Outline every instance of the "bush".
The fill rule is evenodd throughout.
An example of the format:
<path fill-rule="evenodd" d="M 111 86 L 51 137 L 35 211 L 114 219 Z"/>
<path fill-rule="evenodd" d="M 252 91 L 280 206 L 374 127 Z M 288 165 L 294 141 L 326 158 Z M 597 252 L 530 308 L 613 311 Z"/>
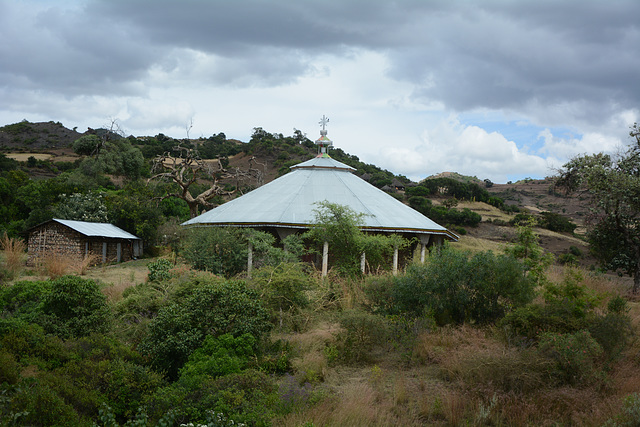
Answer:
<path fill-rule="evenodd" d="M 42 310 L 41 305 L 46 294 L 50 292 L 52 284 L 50 281 L 21 281 L 15 283 L 11 286 L 0 288 L 0 311 L 4 317 L 10 316 L 17 319 L 21 319 L 30 322 L 35 322 L 41 316 Z"/>
<path fill-rule="evenodd" d="M 386 330 L 387 330 L 384 320 L 378 316 L 361 311 L 353 310 L 347 310 L 341 314 L 339 321 L 344 331 L 338 335 L 338 351 L 342 360 L 349 363 L 366 361 L 369 354 L 375 344 L 380 344 L 385 342 L 387 338 Z"/>
<path fill-rule="evenodd" d="M 378 314 L 394 314 L 400 312 L 394 297 L 394 277 L 389 274 L 387 275 L 371 275 L 365 276 L 364 281 L 363 290 L 368 300 L 366 304 L 367 308 L 373 313 Z"/>
<path fill-rule="evenodd" d="M 253 426 L 266 426 L 271 425 L 271 420 L 274 416 L 273 408 L 277 407 L 278 401 L 278 388 L 271 377 L 259 371 L 249 369 L 240 372 L 205 381 L 193 388 L 177 383 L 160 389 L 147 400 L 150 418 L 156 420 L 171 409 L 175 411 L 178 424 L 184 424 L 188 423 L 201 424 L 211 420 L 211 411 L 224 414 L 227 418 Z"/>
<path fill-rule="evenodd" d="M 469 321 L 481 323 L 488 323 L 497 320 L 513 307 L 521 306 L 531 301 L 534 295 L 533 283 L 524 273 L 522 264 L 510 256 L 501 255 L 497 256 L 491 252 L 479 253 L 469 259 L 469 254 L 446 247 L 433 254 L 424 265 L 414 264 L 409 267 L 406 274 L 397 278 L 394 284 L 392 297 L 401 311 L 407 311 L 419 316 L 425 313 L 431 313 L 438 324 L 442 325 L 452 323 L 459 324 Z"/>
<path fill-rule="evenodd" d="M 84 424 L 88 420 L 81 420 L 72 406 L 66 403 L 55 390 L 34 380 L 23 382 L 20 387 L 16 388 L 14 393 L 10 396 L 9 401 L 3 409 L 8 413 L 9 417 L 5 418 L 5 413 L 1 414 L 0 420 L 3 424 L 10 425 L 12 418 L 16 420 L 18 425 L 47 426 L 67 426 Z"/>
<path fill-rule="evenodd" d="M 239 229 L 211 227 L 189 230 L 184 239 L 181 253 L 185 260 L 195 269 L 207 271 L 228 277 L 234 276 L 244 270 L 247 264 L 247 247 Z"/>
<path fill-rule="evenodd" d="M 225 282 L 219 283 L 202 281 L 194 284 L 192 292 L 183 298 L 160 309 L 157 316 L 150 322 L 148 334 L 140 345 L 140 351 L 149 357 L 152 365 L 157 368 L 166 371 L 170 378 L 176 378 L 178 371 L 187 361 L 192 352 L 201 346 L 207 334 L 217 337 L 228 333 L 236 337 L 247 333 L 259 340 L 271 327 L 267 310 L 261 304 L 259 296 L 255 291 L 248 289 L 243 282 Z"/>
<path fill-rule="evenodd" d="M 559 214 L 550 212 L 541 212 L 540 214 L 541 218 L 539 222 L 541 227 L 545 228 L 552 231 L 573 233 L 578 226 L 565 217 Z"/>
<path fill-rule="evenodd" d="M 282 263 L 274 267 L 268 265 L 254 271 L 250 284 L 260 295 L 261 300 L 271 311 L 273 319 L 278 319 L 281 327 L 283 322 L 283 316 L 286 312 L 290 314 L 301 308 L 307 306 L 309 300 L 305 292 L 313 287 L 313 282 L 311 278 L 304 269 L 304 265 L 297 263 Z"/>
<path fill-rule="evenodd" d="M 219 337 L 207 336 L 202 346 L 191 354 L 188 361 L 180 371 L 180 383 L 195 386 L 208 378 L 215 378 L 234 373 L 238 373 L 245 369 L 249 362 L 250 358 L 254 353 L 254 349 L 256 342 L 255 338 L 249 334 L 245 334 L 235 339 L 231 334 L 225 334 Z"/>
<path fill-rule="evenodd" d="M 601 347 L 589 333 L 588 331 L 579 331 L 579 332 L 567 334 L 560 334 L 548 332 L 541 335 L 538 349 L 545 356 L 555 361 L 555 370 L 551 373 L 563 384 L 579 385 L 585 383 L 590 383 L 602 377 L 602 374 L 597 366 L 597 361 L 601 356 L 603 351 Z"/>
<path fill-rule="evenodd" d="M 618 415 L 609 421 L 604 425 L 615 427 L 636 427 L 640 418 L 640 393 L 632 393 L 625 398 L 622 409 Z"/>
<path fill-rule="evenodd" d="M 147 267 L 149 271 L 148 277 L 148 281 L 152 282 L 168 280 L 171 276 L 170 271 L 172 267 L 171 261 L 162 258 L 160 258 L 148 264 Z"/>
<path fill-rule="evenodd" d="M 110 312 L 105 296 L 94 281 L 74 276 L 65 276 L 52 281 L 50 291 L 44 297 L 42 303 L 42 325 L 49 331 L 63 338 L 86 336 L 93 332 L 106 332 L 109 326 Z"/>

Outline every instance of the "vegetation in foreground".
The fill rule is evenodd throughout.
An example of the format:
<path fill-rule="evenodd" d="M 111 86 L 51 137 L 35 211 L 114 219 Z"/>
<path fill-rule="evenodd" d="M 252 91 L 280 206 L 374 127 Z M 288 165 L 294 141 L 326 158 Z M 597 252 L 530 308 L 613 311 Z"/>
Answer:
<path fill-rule="evenodd" d="M 448 246 L 432 252 L 425 264 L 413 264 L 397 277 L 387 273 L 362 276 L 347 268 L 333 270 L 327 280 L 290 257 L 292 253 L 266 244 L 256 255 L 258 266 L 250 278 L 221 270 L 218 275 L 175 263 L 175 255 L 148 263 L 148 279 L 119 293 L 110 292 L 114 285 L 74 276 L 35 281 L 15 281 L 0 290 L 0 378 L 3 398 L 0 404 L 0 418 L 2 425 L 231 425 L 238 422 L 247 425 L 528 425 L 563 424 L 598 425 L 634 425 L 640 403 L 640 376 L 636 356 L 639 349 L 634 339 L 638 304 L 626 300 L 619 287 L 603 278 L 578 269 L 545 268 L 545 258 L 525 225 L 518 243 L 506 254 L 460 252 Z M 205 238 L 200 232 L 184 239 L 185 247 Z M 3 264 L 10 262 L 13 245 L 4 245 Z M 221 253 L 206 254 L 212 266 Z"/>

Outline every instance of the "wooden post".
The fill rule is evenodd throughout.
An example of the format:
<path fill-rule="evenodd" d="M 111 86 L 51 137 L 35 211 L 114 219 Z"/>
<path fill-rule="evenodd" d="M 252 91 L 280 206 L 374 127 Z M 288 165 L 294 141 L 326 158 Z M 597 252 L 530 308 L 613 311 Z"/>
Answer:
<path fill-rule="evenodd" d="M 322 263 L 322 277 L 326 277 L 328 269 L 328 250 L 329 244 L 325 240 L 323 248 Z"/>
<path fill-rule="evenodd" d="M 107 257 L 107 242 L 103 242 L 102 258 L 102 262 L 105 263 L 106 263 Z"/>
<path fill-rule="evenodd" d="M 253 247 L 251 242 L 249 242 L 248 247 L 248 253 L 247 270 L 247 274 L 248 278 L 251 278 L 252 269 L 253 253 Z"/>
<path fill-rule="evenodd" d="M 361 255 L 360 265 L 361 271 L 364 275 L 365 272 L 366 256 L 366 255 L 364 251 L 363 251 Z"/>
<path fill-rule="evenodd" d="M 393 262 L 393 275 L 396 276 L 398 272 L 398 247 L 396 246 L 394 247 Z"/>
<path fill-rule="evenodd" d="M 421 244 L 421 250 L 420 261 L 423 265 L 425 261 L 426 248 L 426 244 L 422 243 Z"/>

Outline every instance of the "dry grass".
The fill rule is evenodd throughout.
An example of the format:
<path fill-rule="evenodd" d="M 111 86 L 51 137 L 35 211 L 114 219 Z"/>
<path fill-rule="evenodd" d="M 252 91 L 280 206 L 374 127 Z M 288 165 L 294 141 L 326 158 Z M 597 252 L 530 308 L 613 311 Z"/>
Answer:
<path fill-rule="evenodd" d="M 12 277 L 18 276 L 24 266 L 26 258 L 26 243 L 21 239 L 8 237 L 7 233 L 5 233 L 0 240 L 0 248 L 2 251 L 5 267 Z"/>
<path fill-rule="evenodd" d="M 458 209 L 462 209 L 467 208 L 481 215 L 483 220 L 483 221 L 498 219 L 507 222 L 511 220 L 514 216 L 514 215 L 506 213 L 495 207 L 485 203 L 481 202 L 460 201 L 456 207 Z"/>
<path fill-rule="evenodd" d="M 55 252 L 47 252 L 41 257 L 37 267 L 39 273 L 52 279 L 56 279 L 69 273 L 74 270 L 74 261 L 62 254 Z"/>
<path fill-rule="evenodd" d="M 498 242 L 486 239 L 473 237 L 474 236 L 465 235 L 460 237 L 460 239 L 455 244 L 455 249 L 465 250 L 473 252 L 481 252 L 490 250 L 496 253 L 503 253 L 506 246 L 505 243 Z"/>
<path fill-rule="evenodd" d="M 94 254 L 86 254 L 82 259 L 78 260 L 73 263 L 73 268 L 76 273 L 80 275 L 86 275 L 88 272 L 90 267 L 96 265 L 99 259 L 98 255 Z"/>

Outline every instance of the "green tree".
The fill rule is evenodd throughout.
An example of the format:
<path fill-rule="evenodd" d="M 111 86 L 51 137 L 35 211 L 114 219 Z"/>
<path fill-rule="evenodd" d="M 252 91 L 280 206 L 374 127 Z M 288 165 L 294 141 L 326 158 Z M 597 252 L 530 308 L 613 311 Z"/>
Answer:
<path fill-rule="evenodd" d="M 75 153 L 79 155 L 86 155 L 88 156 L 96 154 L 98 150 L 102 143 L 101 139 L 96 135 L 84 135 L 73 142 L 72 147 Z"/>
<path fill-rule="evenodd" d="M 317 203 L 318 207 L 315 211 L 315 224 L 307 233 L 308 237 L 320 244 L 328 242 L 334 265 L 344 274 L 357 274 L 359 270 L 359 261 L 361 252 L 361 232 L 359 228 L 363 223 L 364 214 L 355 212 L 350 207 L 324 201 Z"/>
<path fill-rule="evenodd" d="M 538 236 L 533 228 L 536 223 L 535 217 L 530 217 L 522 222 L 517 227 L 517 231 L 516 240 L 514 244 L 506 248 L 505 252 L 522 261 L 526 267 L 526 271 L 537 284 L 542 284 L 546 282 L 545 270 L 553 263 L 553 255 L 545 251 L 539 244 Z"/>
<path fill-rule="evenodd" d="M 591 201 L 591 215 L 588 222 L 589 227 L 588 238 L 593 252 L 599 259 L 604 267 L 611 270 L 619 270 L 633 277 L 634 281 L 632 292 L 637 294 L 640 289 L 640 126 L 636 123 L 631 127 L 630 135 L 635 141 L 625 152 L 616 156 L 612 156 L 601 153 L 592 155 L 579 156 L 565 164 L 559 175 L 558 185 L 570 191 L 583 191 Z"/>
<path fill-rule="evenodd" d="M 53 215 L 57 218 L 71 220 L 75 220 L 93 222 L 108 222 L 107 207 L 103 200 L 103 195 L 90 192 L 85 194 L 81 193 L 63 194 L 60 197 L 60 201 L 53 210 Z"/>

